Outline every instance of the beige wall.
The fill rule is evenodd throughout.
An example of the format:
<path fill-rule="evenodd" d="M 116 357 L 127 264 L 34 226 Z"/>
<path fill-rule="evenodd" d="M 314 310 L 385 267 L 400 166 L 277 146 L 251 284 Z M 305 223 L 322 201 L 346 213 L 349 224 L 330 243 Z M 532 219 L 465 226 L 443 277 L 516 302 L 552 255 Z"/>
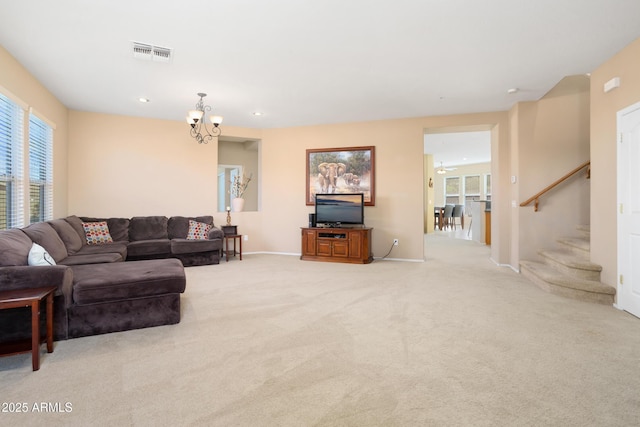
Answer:
<path fill-rule="evenodd" d="M 374 145 L 376 149 L 376 206 L 364 208 L 366 225 L 373 228 L 373 251 L 375 256 L 382 256 L 387 252 L 394 237 L 400 239 L 400 244 L 389 257 L 416 260 L 423 260 L 423 135 L 425 127 L 500 122 L 507 116 L 503 113 L 486 114 L 424 118 L 263 130 L 223 128 L 226 135 L 262 139 L 261 180 L 262 204 L 261 211 L 233 213 L 232 220 L 249 239 L 242 248 L 249 252 L 300 253 L 300 227 L 306 226 L 313 207 L 305 205 L 305 160 L 307 148 L 330 148 Z M 69 193 L 71 213 L 96 216 L 177 215 L 214 214 L 217 225 L 225 222 L 225 214 L 217 212 L 216 166 L 218 161 L 216 144 L 198 145 L 189 136 L 182 122 L 157 120 L 72 111 L 70 115 Z"/>
<path fill-rule="evenodd" d="M 511 166 L 509 171 L 507 199 L 506 204 L 511 213 L 510 217 L 511 221 L 509 229 L 510 250 L 509 255 L 509 263 L 515 270 L 519 271 L 519 267 L 520 255 L 519 251 L 520 243 L 519 236 L 520 224 L 517 205 L 520 203 L 519 186 L 510 182 L 513 176 L 517 178 L 520 174 L 519 165 L 519 137 L 520 133 L 519 129 L 520 115 L 521 110 L 525 109 L 528 103 L 518 103 L 509 111 L 509 138 L 510 148 L 508 158 L 508 164 Z"/>
<path fill-rule="evenodd" d="M 435 175 L 433 155 L 429 154 L 425 154 L 424 157 L 423 167 L 424 173 L 424 210 L 424 233 L 434 232 L 434 214 L 436 189 L 434 181 L 434 177 Z M 431 187 L 429 187 L 429 182 L 431 182 Z"/>
<path fill-rule="evenodd" d="M 615 287 L 617 283 L 617 157 L 616 143 L 617 137 L 617 112 L 624 108 L 640 101 L 640 39 L 638 39 L 593 71 L 591 78 L 591 160 L 592 164 L 591 213 L 591 258 L 593 262 L 602 265 L 602 281 Z M 607 93 L 603 92 L 603 84 L 615 77 L 620 77 L 621 86 Z"/>
<path fill-rule="evenodd" d="M 9 92 L 48 121 L 56 126 L 53 137 L 54 147 L 54 158 L 53 171 L 54 188 L 53 213 L 55 218 L 67 215 L 67 162 L 68 110 L 57 99 L 0 45 L 0 87 Z"/>
<path fill-rule="evenodd" d="M 519 207 L 519 204 L 540 191 L 575 168 L 589 160 L 589 95 L 588 80 L 584 77 L 587 85 L 578 85 L 573 93 L 551 94 L 536 102 L 523 103 L 518 107 L 516 129 L 518 134 L 512 144 L 517 144 L 517 172 L 513 172 L 517 182 L 512 184 L 513 189 L 512 194 L 517 203 L 518 216 L 516 220 L 518 228 L 513 231 L 519 236 L 518 259 L 536 260 L 538 250 L 556 248 L 558 237 L 577 235 L 576 226 L 580 224 L 589 224 L 590 180 L 586 180 L 586 170 L 574 176 L 539 199 L 539 212 L 534 211 L 533 204 L 527 207 Z"/>

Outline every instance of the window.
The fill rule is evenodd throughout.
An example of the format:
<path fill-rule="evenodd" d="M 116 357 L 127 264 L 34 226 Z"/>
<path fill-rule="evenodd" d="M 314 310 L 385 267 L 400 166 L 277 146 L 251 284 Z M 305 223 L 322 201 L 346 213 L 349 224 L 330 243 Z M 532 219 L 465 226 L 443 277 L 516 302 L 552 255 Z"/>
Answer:
<path fill-rule="evenodd" d="M 30 114 L 29 121 L 29 218 L 31 223 L 53 219 L 53 175 L 52 171 L 53 165 L 53 134 L 52 128 L 46 123 L 33 114 Z"/>
<path fill-rule="evenodd" d="M 472 205 L 472 201 L 476 200 L 480 200 L 480 175 L 470 175 L 464 177 L 464 196 L 465 212 L 469 214 L 471 213 Z"/>
<path fill-rule="evenodd" d="M 488 173 L 485 177 L 485 200 L 490 201 L 491 199 L 491 175 L 489 174 Z"/>
<path fill-rule="evenodd" d="M 446 177 L 445 180 L 445 204 L 459 204 L 460 186 L 460 181 L 459 177 Z"/>
<path fill-rule="evenodd" d="M 22 108 L 6 96 L 0 94 L 0 229 L 16 228 L 24 226 L 23 201 L 23 143 L 24 113 Z"/>

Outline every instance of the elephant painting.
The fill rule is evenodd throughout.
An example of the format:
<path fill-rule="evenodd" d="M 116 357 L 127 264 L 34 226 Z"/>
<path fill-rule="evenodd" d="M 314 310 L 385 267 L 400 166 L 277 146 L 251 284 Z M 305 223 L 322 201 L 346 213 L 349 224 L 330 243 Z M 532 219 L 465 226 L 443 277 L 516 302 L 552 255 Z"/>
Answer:
<path fill-rule="evenodd" d="M 332 193 L 336 191 L 337 178 L 344 174 L 346 170 L 346 165 L 343 163 L 330 163 L 324 162 L 318 165 L 319 174 L 318 175 L 318 184 L 320 188 L 322 193 Z"/>
<path fill-rule="evenodd" d="M 306 204 L 312 207 L 315 203 L 315 194 L 348 193 L 364 193 L 364 201 L 366 206 L 375 206 L 375 173 L 374 168 L 375 146 L 365 147 L 328 148 L 306 149 Z"/>

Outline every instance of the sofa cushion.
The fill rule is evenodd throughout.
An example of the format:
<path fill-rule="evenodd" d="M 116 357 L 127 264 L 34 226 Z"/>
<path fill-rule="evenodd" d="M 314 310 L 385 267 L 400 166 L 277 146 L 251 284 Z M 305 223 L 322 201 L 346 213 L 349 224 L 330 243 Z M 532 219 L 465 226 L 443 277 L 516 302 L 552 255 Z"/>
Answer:
<path fill-rule="evenodd" d="M 24 266 L 28 265 L 28 255 L 33 243 L 31 239 L 20 229 L 0 230 L 0 266 Z"/>
<path fill-rule="evenodd" d="M 79 251 L 75 255 L 103 254 L 104 253 L 115 253 L 120 254 L 123 259 L 126 259 L 127 253 L 127 244 L 120 242 L 115 242 L 99 245 L 86 245 Z"/>
<path fill-rule="evenodd" d="M 72 225 L 64 219 L 56 219 L 47 222 L 52 226 L 59 236 L 65 245 L 68 254 L 71 255 L 75 253 L 81 249 L 83 245 L 84 234 L 79 235 Z"/>
<path fill-rule="evenodd" d="M 129 232 L 130 220 L 127 218 L 108 218 L 107 223 L 112 237 L 115 242 L 127 242 L 129 239 Z"/>
<path fill-rule="evenodd" d="M 85 234 L 86 240 L 88 245 L 97 245 L 109 243 L 114 243 L 112 238 L 106 221 L 101 221 L 99 222 L 84 222 L 82 223 Z"/>
<path fill-rule="evenodd" d="M 121 254 L 113 252 L 104 252 L 106 253 L 84 254 L 76 254 L 69 256 L 59 263 L 62 265 L 69 265 L 67 266 L 78 265 L 92 264 L 111 263 L 121 262 L 125 260 L 124 259 Z"/>
<path fill-rule="evenodd" d="M 127 248 L 127 258 L 143 257 L 153 255 L 171 254 L 171 242 L 167 239 L 155 239 L 153 240 L 148 240 L 134 241 L 130 242 Z"/>
<path fill-rule="evenodd" d="M 75 303 L 80 305 L 168 294 L 184 292 L 186 283 L 184 268 L 181 262 L 175 259 L 139 261 L 120 263 L 85 265 L 71 267 L 74 273 L 73 299 Z"/>
<path fill-rule="evenodd" d="M 44 248 L 36 243 L 33 243 L 28 255 L 28 266 L 45 266 L 56 265 L 56 262 Z"/>
<path fill-rule="evenodd" d="M 64 218 L 65 221 L 69 223 L 76 232 L 81 238 L 81 239 L 83 246 L 86 245 L 85 233 L 82 224 L 83 220 L 80 218 L 74 215 Z"/>
<path fill-rule="evenodd" d="M 168 239 L 167 227 L 168 225 L 168 218 L 165 216 L 146 216 L 144 217 L 135 217 L 131 218 L 129 226 L 129 240 L 132 241 L 150 240 L 157 239 Z"/>
<path fill-rule="evenodd" d="M 175 216 L 171 217 L 168 221 L 168 235 L 169 239 L 174 239 L 176 238 L 185 239 L 189 230 L 189 221 L 192 220 L 213 226 L 214 224 L 213 217 L 209 215 L 210 216 L 187 217 L 179 216 Z"/>
<path fill-rule="evenodd" d="M 68 253 L 66 247 L 61 239 L 52 226 L 46 222 L 40 222 L 32 224 L 22 230 L 31 238 L 31 240 L 34 242 L 45 248 L 57 263 L 67 257 Z"/>
<path fill-rule="evenodd" d="M 171 239 L 171 254 L 185 254 L 203 252 L 215 251 L 221 249 L 222 245 L 220 240 L 202 240 L 180 239 Z"/>

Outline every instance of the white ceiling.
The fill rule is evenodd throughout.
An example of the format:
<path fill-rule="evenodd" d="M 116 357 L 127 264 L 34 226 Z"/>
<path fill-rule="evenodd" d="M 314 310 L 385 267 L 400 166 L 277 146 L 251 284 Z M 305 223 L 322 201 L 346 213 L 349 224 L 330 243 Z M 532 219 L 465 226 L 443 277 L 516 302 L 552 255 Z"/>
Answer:
<path fill-rule="evenodd" d="M 185 3 L 173 0 L 0 0 L 0 43 L 69 109 L 177 120 L 184 120 L 185 112 L 197 103 L 196 92 L 208 92 L 207 103 L 226 119 L 224 125 L 265 128 L 490 111 L 505 111 L 518 101 L 538 99 L 565 76 L 588 73 L 640 35 L 640 1 L 636 0 L 283 0 L 191 0 Z M 132 40 L 173 49 L 173 60 L 165 64 L 134 59 L 131 50 Z M 520 88 L 516 95 L 507 95 L 508 88 Z M 149 104 L 138 103 L 139 96 L 151 99 Z"/>

